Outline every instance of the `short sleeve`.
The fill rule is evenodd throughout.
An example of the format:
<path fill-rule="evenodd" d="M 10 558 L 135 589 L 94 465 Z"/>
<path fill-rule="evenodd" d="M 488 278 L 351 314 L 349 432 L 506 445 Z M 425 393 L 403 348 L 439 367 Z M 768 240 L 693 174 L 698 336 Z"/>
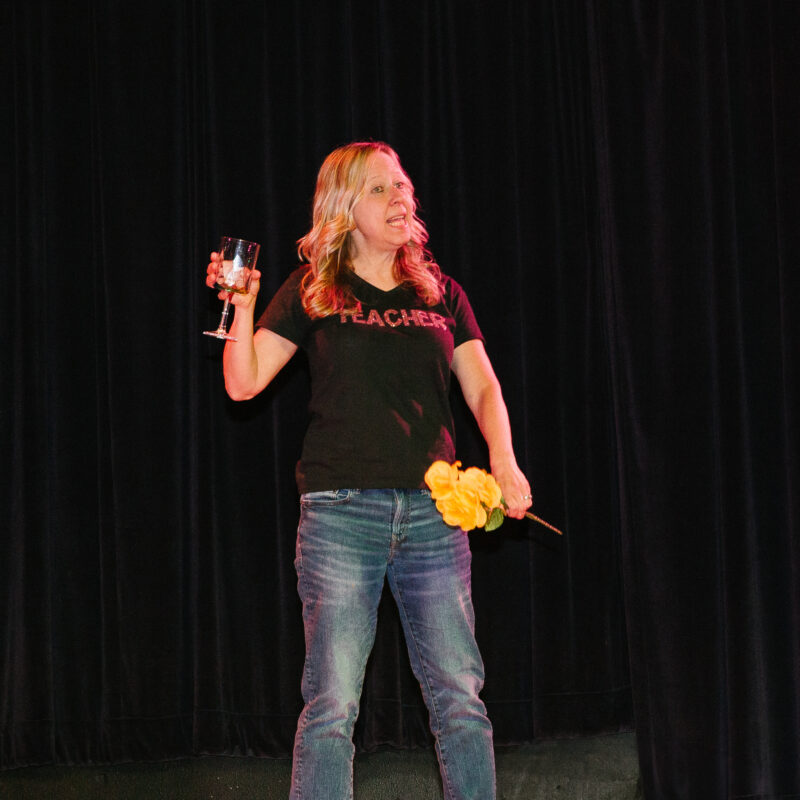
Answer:
<path fill-rule="evenodd" d="M 300 267 L 291 273 L 278 290 L 257 322 L 255 327 L 268 329 L 299 346 L 302 344 L 311 323 L 310 319 L 303 308 L 300 296 L 300 284 L 308 267 Z"/>
<path fill-rule="evenodd" d="M 454 347 L 473 339 L 485 341 L 466 293 L 460 285 L 450 277 L 446 277 L 444 283 L 444 302 L 455 322 L 454 337 Z"/>

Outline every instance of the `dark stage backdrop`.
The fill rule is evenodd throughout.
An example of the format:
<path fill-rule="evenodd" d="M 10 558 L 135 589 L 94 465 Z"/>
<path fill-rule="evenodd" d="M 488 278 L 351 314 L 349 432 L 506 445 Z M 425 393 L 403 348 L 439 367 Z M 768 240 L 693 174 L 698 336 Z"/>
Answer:
<path fill-rule="evenodd" d="M 508 401 L 520 461 L 534 485 L 536 511 L 566 530 L 562 538 L 532 523 L 507 522 L 498 534 L 472 534 L 477 625 L 488 673 L 484 695 L 500 744 L 637 728 L 645 792 L 649 800 L 800 796 L 798 473 L 798 96 L 800 8 L 796 2 L 466 2 L 157 2 L 13 0 L 2 9 L 4 298 L 2 325 L 0 614 L 0 766 L 165 759 L 200 753 L 289 754 L 297 714 L 303 643 L 293 564 L 297 501 L 292 472 L 304 431 L 308 376 L 299 357 L 260 398 L 237 406 L 223 394 L 219 343 L 200 334 L 218 319 L 220 304 L 202 282 L 208 254 L 223 233 L 261 241 L 264 303 L 296 263 L 294 241 L 306 231 L 316 169 L 328 150 L 353 138 L 384 138 L 396 148 L 416 183 L 435 256 L 469 292 Z M 358 748 L 427 746 L 430 737 L 393 606 L 384 602 L 357 730 Z M 458 395 L 454 394 L 461 461 L 485 466 L 487 457 Z"/>

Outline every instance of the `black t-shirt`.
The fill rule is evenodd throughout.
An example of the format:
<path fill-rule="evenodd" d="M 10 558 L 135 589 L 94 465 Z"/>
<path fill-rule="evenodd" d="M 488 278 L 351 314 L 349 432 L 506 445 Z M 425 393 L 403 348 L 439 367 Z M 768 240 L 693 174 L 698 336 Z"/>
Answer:
<path fill-rule="evenodd" d="M 416 488 L 424 486 L 423 475 L 434 460 L 455 461 L 453 418 L 449 402 L 450 366 L 454 348 L 469 339 L 483 339 L 467 297 L 460 285 L 448 277 L 443 277 L 443 299 L 437 306 L 426 306 L 413 290 L 401 285 L 389 291 L 380 290 L 352 273 L 349 278 L 354 294 L 361 304 L 361 311 L 353 316 L 334 315 L 312 320 L 303 310 L 298 288 L 307 266 L 296 269 L 280 288 L 257 323 L 298 345 L 307 352 L 311 376 L 310 421 L 296 473 L 300 493 L 345 488 Z"/>

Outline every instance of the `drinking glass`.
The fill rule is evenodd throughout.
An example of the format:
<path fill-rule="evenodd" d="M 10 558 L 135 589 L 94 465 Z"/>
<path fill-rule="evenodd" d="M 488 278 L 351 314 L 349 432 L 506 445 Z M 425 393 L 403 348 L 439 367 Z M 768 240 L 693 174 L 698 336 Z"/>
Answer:
<path fill-rule="evenodd" d="M 216 286 L 229 292 L 225 299 L 220 321 L 216 330 L 202 332 L 206 335 L 225 340 L 237 341 L 236 337 L 230 335 L 227 331 L 227 321 L 230 308 L 230 293 L 237 293 L 246 294 L 249 290 L 251 271 L 255 268 L 260 248 L 260 244 L 232 237 L 223 236 L 220 243 L 219 252 L 222 257 L 222 264 L 217 276 Z"/>

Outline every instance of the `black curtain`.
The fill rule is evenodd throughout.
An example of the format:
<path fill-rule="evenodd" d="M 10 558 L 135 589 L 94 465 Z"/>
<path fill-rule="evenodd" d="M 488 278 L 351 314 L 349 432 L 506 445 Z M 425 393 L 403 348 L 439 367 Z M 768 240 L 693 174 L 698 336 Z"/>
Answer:
<path fill-rule="evenodd" d="M 478 634 L 487 667 L 485 698 L 499 744 L 636 729 L 647 798 L 771 798 L 800 796 L 800 558 L 798 551 L 797 233 L 800 9 L 795 2 L 498 1 L 270 3 L 257 0 L 156 2 L 14 0 L 2 8 L 4 301 L 0 430 L 5 461 L 0 548 L 0 767 L 163 759 L 206 753 L 286 755 L 301 705 L 302 630 L 293 566 L 297 503 L 293 472 L 304 430 L 307 376 L 301 356 L 258 399 L 235 405 L 223 394 L 220 344 L 200 334 L 217 322 L 221 304 L 202 282 L 208 254 L 222 233 L 261 241 L 262 307 L 295 264 L 294 242 L 307 229 L 315 173 L 325 153 L 347 140 L 373 138 L 390 141 L 414 179 L 437 260 L 468 290 L 505 392 L 520 461 L 534 485 L 536 511 L 564 529 L 563 538 L 533 523 L 508 521 L 496 534 L 471 533 Z M 396 612 L 384 601 L 356 734 L 358 748 L 429 746 L 426 714 L 409 669 Z M 454 392 L 461 461 L 486 467 L 486 453 L 460 397 Z"/>
<path fill-rule="evenodd" d="M 690 13 L 640 1 L 619 14 L 589 13 L 605 321 L 608 329 L 632 682 L 643 769 L 652 797 L 794 797 L 800 793 L 800 573 L 798 520 L 798 304 L 800 285 L 797 275 L 800 105 L 796 91 L 800 5 L 783 2 L 700 3 Z"/>

